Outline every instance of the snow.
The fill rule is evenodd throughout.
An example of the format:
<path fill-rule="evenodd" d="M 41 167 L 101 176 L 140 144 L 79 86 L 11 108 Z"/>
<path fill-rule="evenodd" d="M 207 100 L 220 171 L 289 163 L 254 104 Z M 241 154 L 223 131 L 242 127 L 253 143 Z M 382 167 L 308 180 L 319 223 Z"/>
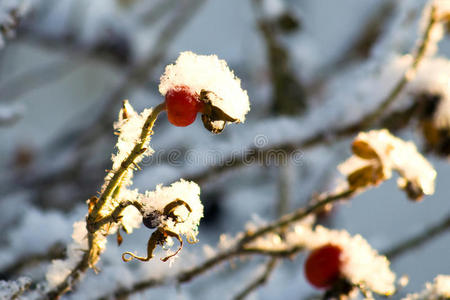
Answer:
<path fill-rule="evenodd" d="M 433 283 L 426 283 L 424 290 L 418 293 L 413 294 L 409 294 L 402 300 L 434 300 L 450 298 L 450 275 L 439 275 L 434 279 Z"/>
<path fill-rule="evenodd" d="M 9 281 L 5 281 L 1 280 L 0 283 L 0 299 L 14 299 L 13 295 L 14 296 L 20 295 L 21 291 L 26 290 L 29 285 L 31 284 L 31 280 L 25 277 L 21 277 L 16 280 Z M 18 299 L 25 299 L 19 296 L 20 298 Z"/>
<path fill-rule="evenodd" d="M 46 277 L 50 288 L 54 288 L 64 281 L 66 278 L 80 261 L 88 246 L 87 242 L 87 238 L 86 221 L 81 221 L 74 223 L 73 228 L 74 228 L 72 236 L 73 242 L 68 246 L 67 253 L 67 258 L 63 259 L 53 260 L 52 263 L 47 272 Z M 104 249 L 104 245 L 100 248 Z"/>

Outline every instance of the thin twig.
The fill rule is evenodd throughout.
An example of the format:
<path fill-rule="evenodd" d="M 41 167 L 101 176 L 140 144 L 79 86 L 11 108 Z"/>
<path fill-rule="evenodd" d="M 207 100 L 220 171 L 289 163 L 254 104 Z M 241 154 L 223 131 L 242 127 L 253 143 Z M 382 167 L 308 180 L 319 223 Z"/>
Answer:
<path fill-rule="evenodd" d="M 286 164 L 287 162 L 285 157 L 278 168 L 278 175 L 279 179 L 278 184 L 278 190 L 277 213 L 278 217 L 282 216 L 289 211 L 289 207 L 290 201 L 289 192 L 291 180 L 290 168 L 291 166 Z M 265 271 L 261 274 L 255 278 L 249 283 L 245 285 L 239 293 L 233 298 L 236 299 L 243 299 L 259 287 L 267 282 L 274 269 L 278 265 L 279 259 L 278 257 L 271 257 L 264 267 Z M 281 238 L 284 238 L 285 228 L 279 230 Z M 246 250 L 250 250 L 247 247 Z"/>
<path fill-rule="evenodd" d="M 32 266 L 46 261 L 50 261 L 54 259 L 61 259 L 65 257 L 65 246 L 61 243 L 56 243 L 51 246 L 45 251 L 41 253 L 28 254 L 21 256 L 14 261 L 9 264 L 0 271 L 0 279 L 5 280 L 9 279 L 16 274 L 20 273 L 23 269 L 28 268 Z"/>
<path fill-rule="evenodd" d="M 410 251 L 424 244 L 430 240 L 443 233 L 450 229 L 450 214 L 442 220 L 426 229 L 422 232 L 417 235 L 405 240 L 394 246 L 383 254 L 389 258 L 390 260 L 394 259 L 408 251 Z"/>
<path fill-rule="evenodd" d="M 316 202 L 306 207 L 285 215 L 278 220 L 268 225 L 263 226 L 256 230 L 249 232 L 248 230 L 239 242 L 239 245 L 243 246 L 248 243 L 265 234 L 300 220 L 312 213 L 320 209 L 326 205 L 335 201 L 349 198 L 357 192 L 355 190 L 349 189 L 338 193 L 324 196 Z"/>
<path fill-rule="evenodd" d="M 429 43 L 431 39 L 431 34 L 433 27 L 438 23 L 438 19 L 435 6 L 433 5 L 431 9 L 429 20 L 421 41 L 411 64 L 407 70 L 404 73 L 401 78 L 388 95 L 381 103 L 377 109 L 365 117 L 364 127 L 369 128 L 392 104 L 398 97 L 407 84 L 409 82 L 413 79 L 417 71 L 419 65 L 422 61 L 425 56 Z"/>
<path fill-rule="evenodd" d="M 63 61 L 54 62 L 42 64 L 16 76 L 8 79 L 0 87 L 0 95 L 3 102 L 11 102 L 14 100 L 35 89 L 41 88 L 62 79 L 82 66 L 80 63 L 76 64 L 70 61 L 65 60 Z"/>
<path fill-rule="evenodd" d="M 242 300 L 246 298 L 249 294 L 255 290 L 260 286 L 265 284 L 275 268 L 279 261 L 278 259 L 273 257 L 274 258 L 270 258 L 269 262 L 266 264 L 264 272 L 258 276 L 240 292 L 233 298 L 236 300 Z"/>

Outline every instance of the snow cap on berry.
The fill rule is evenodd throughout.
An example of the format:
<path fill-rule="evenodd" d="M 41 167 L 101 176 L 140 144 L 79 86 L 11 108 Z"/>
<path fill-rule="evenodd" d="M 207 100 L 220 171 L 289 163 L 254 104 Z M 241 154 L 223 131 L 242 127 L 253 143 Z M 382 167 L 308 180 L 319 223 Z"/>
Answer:
<path fill-rule="evenodd" d="M 220 60 L 216 55 L 198 55 L 192 52 L 181 52 L 175 63 L 167 66 L 163 75 L 161 76 L 159 88 L 160 93 L 165 96 L 168 91 L 180 86 L 188 86 L 205 104 L 202 119 L 206 128 L 216 133 L 221 131 L 226 122 L 245 122 L 245 116 L 250 109 L 249 99 L 246 91 L 242 89 L 240 81 L 229 68 L 224 60 Z M 217 132 L 213 128 L 218 128 Z"/>
<path fill-rule="evenodd" d="M 154 191 L 146 193 L 141 201 L 143 206 L 144 216 L 153 214 L 156 210 L 161 217 L 161 224 L 166 228 L 180 235 L 184 235 L 190 240 L 194 241 L 198 233 L 198 226 L 203 215 L 203 206 L 199 198 L 200 188 L 196 183 L 182 180 L 174 183 L 168 187 L 163 187 L 162 185 L 158 185 Z M 180 205 L 176 205 L 173 213 L 179 220 L 174 220 L 171 218 L 163 215 L 164 209 L 170 204 L 174 202 L 181 199 Z M 181 204 L 183 202 L 188 205 Z"/>
<path fill-rule="evenodd" d="M 359 133 L 353 142 L 352 149 L 355 154 L 337 168 L 346 175 L 350 186 L 354 188 L 364 187 L 378 184 L 383 181 L 389 179 L 392 175 L 392 170 L 397 171 L 401 177 L 398 179 L 398 184 L 401 189 L 405 190 L 409 198 L 415 200 L 419 200 L 424 194 L 429 195 L 434 194 L 434 183 L 436 176 L 436 172 L 429 162 L 418 152 L 416 146 L 411 142 L 406 142 L 390 134 L 388 130 L 371 130 L 373 131 Z"/>
<path fill-rule="evenodd" d="M 395 275 L 389 268 L 389 262 L 386 257 L 378 254 L 361 235 L 352 236 L 346 231 L 331 230 L 321 226 L 316 226 L 315 230 L 307 226 L 300 225 L 295 227 L 295 233 L 288 236 L 288 240 L 301 245 L 310 250 L 314 250 L 329 244 L 337 246 L 343 250 L 340 256 L 341 264 L 341 275 L 354 284 L 362 285 L 379 294 L 390 295 L 395 292 Z"/>

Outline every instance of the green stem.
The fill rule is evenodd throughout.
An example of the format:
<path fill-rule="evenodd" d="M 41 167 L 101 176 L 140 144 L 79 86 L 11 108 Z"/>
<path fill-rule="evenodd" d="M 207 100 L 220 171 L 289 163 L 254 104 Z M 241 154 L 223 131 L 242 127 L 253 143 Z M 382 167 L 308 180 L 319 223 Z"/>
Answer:
<path fill-rule="evenodd" d="M 128 169 L 134 162 L 135 160 L 145 152 L 145 146 L 148 141 L 151 134 L 153 126 L 159 114 L 165 110 L 165 104 L 162 103 L 155 107 L 155 108 L 147 118 L 142 128 L 139 141 L 135 145 L 128 157 L 122 162 L 119 168 L 115 173 L 102 193 L 91 212 L 86 219 L 88 235 L 88 249 L 83 255 L 80 261 L 66 278 L 55 288 L 47 292 L 45 299 L 57 299 L 63 294 L 69 290 L 73 285 L 88 268 L 93 268 L 99 257 L 101 251 L 95 240 L 102 234 L 98 231 L 102 226 L 115 221 L 126 206 L 135 204 L 131 201 L 122 203 L 109 215 L 97 220 L 100 211 L 108 200 L 114 195 L 117 196 L 121 181 Z"/>

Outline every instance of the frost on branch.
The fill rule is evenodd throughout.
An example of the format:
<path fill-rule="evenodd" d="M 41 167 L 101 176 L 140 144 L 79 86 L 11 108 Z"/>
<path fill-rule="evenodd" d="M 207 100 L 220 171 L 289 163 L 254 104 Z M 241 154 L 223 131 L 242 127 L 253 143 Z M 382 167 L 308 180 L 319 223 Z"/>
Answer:
<path fill-rule="evenodd" d="M 434 194 L 434 183 L 436 176 L 436 172 L 429 162 L 418 152 L 415 146 L 412 142 L 406 142 L 390 134 L 388 130 L 371 130 L 373 131 L 359 133 L 352 145 L 353 155 L 338 167 L 341 172 L 346 175 L 350 187 L 355 189 L 372 185 L 376 185 L 392 177 L 392 170 L 397 171 L 401 177 L 398 180 L 398 186 L 405 191 L 410 199 L 419 200 L 424 194 L 429 195 Z"/>
<path fill-rule="evenodd" d="M 206 128 L 215 133 L 221 132 L 227 122 L 245 122 L 245 116 L 250 109 L 249 99 L 246 91 L 241 88 L 240 81 L 228 67 L 226 62 L 220 59 L 215 55 L 198 55 L 191 52 L 182 52 L 174 64 L 167 66 L 160 80 L 159 91 L 164 96 L 171 91 L 187 87 L 202 103 L 202 120 Z"/>
<path fill-rule="evenodd" d="M 424 290 L 418 293 L 413 294 L 409 294 L 402 300 L 431 300 L 450 299 L 450 275 L 439 275 L 435 278 L 433 283 L 426 283 Z"/>
<path fill-rule="evenodd" d="M 412 96 L 416 103 L 418 112 L 419 126 L 425 139 L 426 144 L 428 149 L 433 151 L 438 154 L 445 156 L 450 155 L 450 63 L 448 59 L 440 57 L 425 59 L 416 77 L 407 88 L 408 96 Z"/>
<path fill-rule="evenodd" d="M 12 281 L 0 281 L 0 299 L 20 299 L 22 298 L 18 298 L 21 294 L 27 290 L 31 283 L 30 279 L 25 277 L 21 277 L 16 280 Z"/>
<path fill-rule="evenodd" d="M 46 277 L 50 287 L 53 288 L 57 286 L 65 280 L 65 279 L 71 272 L 79 262 L 82 258 L 84 252 L 88 251 L 88 245 L 86 225 L 86 221 L 80 221 L 73 224 L 74 230 L 72 236 L 73 242 L 68 246 L 67 251 L 67 255 L 66 259 L 53 260 L 51 266 L 47 272 Z M 104 239 L 102 244 L 100 245 L 102 250 L 104 250 L 106 245 L 106 239 Z"/>
<path fill-rule="evenodd" d="M 121 163 L 128 157 L 136 143 L 141 142 L 141 138 L 140 136 L 142 128 L 149 115 L 152 113 L 152 109 L 146 109 L 139 114 L 132 107 L 126 99 L 119 113 L 119 120 L 113 125 L 118 135 L 118 140 L 116 145 L 117 153 L 112 155 L 112 160 L 113 164 L 112 169 L 105 177 L 105 182 L 102 188 L 102 192 L 104 191 L 110 180 L 121 167 Z M 152 155 L 153 151 L 149 145 L 150 137 L 146 137 L 144 152 L 135 159 L 134 164 L 123 176 L 121 180 L 121 187 L 125 196 L 130 196 L 125 188 L 132 184 L 133 170 L 140 161 L 146 156 Z M 121 199 L 120 194 L 115 199 L 111 199 L 102 209 L 99 215 L 106 215 L 111 212 L 117 206 Z"/>

